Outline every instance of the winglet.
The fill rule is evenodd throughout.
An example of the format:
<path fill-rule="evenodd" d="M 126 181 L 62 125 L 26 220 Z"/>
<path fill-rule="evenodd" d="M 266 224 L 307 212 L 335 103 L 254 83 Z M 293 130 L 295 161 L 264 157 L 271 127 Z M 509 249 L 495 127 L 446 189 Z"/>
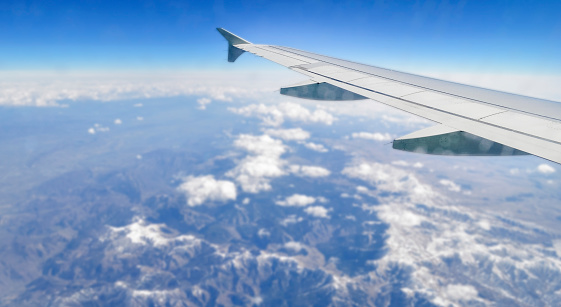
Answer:
<path fill-rule="evenodd" d="M 251 44 L 249 41 L 245 40 L 238 36 L 222 28 L 217 28 L 218 32 L 232 45 L 245 44 Z"/>
<path fill-rule="evenodd" d="M 239 48 L 235 47 L 236 45 L 245 44 L 251 44 L 251 43 L 245 40 L 222 28 L 217 28 L 218 32 L 228 41 L 228 61 L 230 62 L 234 62 L 239 56 L 245 52 L 245 51 Z"/>

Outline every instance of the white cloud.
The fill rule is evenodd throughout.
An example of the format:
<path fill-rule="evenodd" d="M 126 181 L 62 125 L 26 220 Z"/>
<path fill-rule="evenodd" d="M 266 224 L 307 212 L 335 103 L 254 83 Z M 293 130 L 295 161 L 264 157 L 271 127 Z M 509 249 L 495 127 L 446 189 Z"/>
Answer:
<path fill-rule="evenodd" d="M 287 226 L 291 224 L 299 223 L 299 222 L 303 221 L 303 219 L 302 217 L 298 217 L 295 215 L 290 215 L 281 221 L 280 220 L 280 224 L 286 227 Z"/>
<path fill-rule="evenodd" d="M 143 107 L 143 104 L 141 103 L 137 103 L 132 106 L 136 107 Z"/>
<path fill-rule="evenodd" d="M 142 121 L 145 119 L 141 116 L 137 116 L 136 118 L 138 121 Z"/>
<path fill-rule="evenodd" d="M 439 181 L 440 184 L 448 188 L 448 190 L 455 192 L 459 192 L 461 191 L 461 187 L 454 182 L 450 180 L 446 179 L 443 179 Z"/>
<path fill-rule="evenodd" d="M 300 194 L 293 194 L 293 195 L 286 198 L 285 200 L 277 201 L 275 203 L 280 206 L 290 206 L 303 207 L 312 204 L 316 202 L 316 198 L 314 197 L 304 195 Z"/>
<path fill-rule="evenodd" d="M 294 140 L 301 141 L 308 139 L 310 137 L 310 133 L 300 128 L 295 128 L 291 129 L 268 129 L 264 131 L 264 133 L 272 136 L 280 138 L 284 140 L 290 141 Z"/>
<path fill-rule="evenodd" d="M 216 101 L 232 101 L 238 98 L 251 98 L 255 99 L 268 96 L 277 86 L 273 76 L 257 80 L 251 75 L 238 72 L 234 75 L 227 72 L 214 73 L 196 72 L 135 73 L 119 72 L 104 73 L 90 72 L 77 72 L 67 71 L 63 74 L 56 72 L 0 72 L 0 105 L 23 106 L 59 106 L 62 101 L 111 101 L 131 99 L 145 99 L 165 97 L 190 96 L 203 96 Z M 142 103 L 136 103 L 133 107 L 142 107 Z"/>
<path fill-rule="evenodd" d="M 305 245 L 299 242 L 293 241 L 289 241 L 284 244 L 284 247 L 287 249 L 293 250 L 294 252 L 298 252 L 302 250 L 303 249 L 305 249 Z"/>
<path fill-rule="evenodd" d="M 363 132 L 359 132 L 357 133 L 352 133 L 352 137 L 356 139 L 357 138 L 372 140 L 379 141 L 388 141 L 393 139 L 391 135 L 387 133 L 379 133 L 377 132 L 373 133 Z"/>
<path fill-rule="evenodd" d="M 134 244 L 147 245 L 152 245 L 156 247 L 163 247 L 171 244 L 178 243 L 193 245 L 198 245 L 202 242 L 193 236 L 189 235 L 182 235 L 178 236 L 161 229 L 167 228 L 165 224 L 150 224 L 141 218 L 136 217 L 133 223 L 122 227 L 108 227 L 112 231 L 108 234 L 114 240 L 119 239 L 115 236 L 122 234 Z"/>
<path fill-rule="evenodd" d="M 258 232 L 258 236 L 261 237 L 261 238 L 270 236 L 272 234 L 269 231 L 264 228 L 260 228 Z"/>
<path fill-rule="evenodd" d="M 250 203 L 250 199 L 246 197 L 246 198 L 243 199 L 242 204 L 244 205 L 248 205 Z"/>
<path fill-rule="evenodd" d="M 88 133 L 93 135 L 94 134 L 98 132 L 106 132 L 110 131 L 109 127 L 105 127 L 97 123 L 95 123 L 94 126 L 88 129 Z"/>
<path fill-rule="evenodd" d="M 190 176 L 185 178 L 183 183 L 178 188 L 178 190 L 185 193 L 188 199 L 188 206 L 197 206 L 202 204 L 208 200 L 215 201 L 222 201 L 235 200 L 237 196 L 236 188 L 233 182 L 222 180 L 217 180 L 211 175 L 196 177 Z"/>
<path fill-rule="evenodd" d="M 206 108 L 206 105 L 211 103 L 212 101 L 211 99 L 204 97 L 206 98 L 201 98 L 197 99 L 197 102 L 199 105 L 198 109 L 203 110 L 207 109 Z"/>
<path fill-rule="evenodd" d="M 394 161 L 390 163 L 393 165 L 407 167 L 421 168 L 424 166 L 421 162 L 417 162 L 413 164 L 411 164 L 405 161 L 401 160 L 396 160 L 398 161 Z"/>
<path fill-rule="evenodd" d="M 114 124 L 117 125 L 118 125 L 122 124 L 122 120 L 118 118 L 114 120 Z"/>
<path fill-rule="evenodd" d="M 543 174 L 550 174 L 555 172 L 557 170 L 551 166 L 547 164 L 540 164 L 537 168 L 538 172 L 539 172 Z"/>
<path fill-rule="evenodd" d="M 245 192 L 254 193 L 271 189 L 270 183 L 270 179 L 282 176 L 286 174 L 284 167 L 285 161 L 281 159 L 281 155 L 286 151 L 286 146 L 279 140 L 274 139 L 267 135 L 258 136 L 242 134 L 234 141 L 234 146 L 245 150 L 251 154 L 241 160 L 235 168 L 227 173 L 227 176 L 233 177 L 240 185 Z"/>
<path fill-rule="evenodd" d="M 414 174 L 410 173 L 405 170 L 388 165 L 374 162 L 370 163 L 360 162 L 343 169 L 342 173 L 350 177 L 357 178 L 367 181 L 380 190 L 397 193 L 406 192 L 412 200 L 421 203 L 430 198 L 434 193 L 431 187 L 428 185 L 420 183 Z"/>
<path fill-rule="evenodd" d="M 328 170 L 322 167 L 316 166 L 307 166 L 295 165 L 291 165 L 290 167 L 290 171 L 294 174 L 298 176 L 316 177 L 322 177 L 329 176 L 331 172 Z"/>
<path fill-rule="evenodd" d="M 471 300 L 478 300 L 478 292 L 473 286 L 469 285 L 453 284 L 449 284 L 451 285 L 447 285 L 444 291 L 445 296 L 450 300 L 456 302 L 467 302 Z"/>
<path fill-rule="evenodd" d="M 310 142 L 304 144 L 305 147 L 312 150 L 323 153 L 328 152 L 328 149 L 323 146 L 322 144 L 318 144 Z"/>
<path fill-rule="evenodd" d="M 310 215 L 315 217 L 322 218 L 329 218 L 328 212 L 331 211 L 321 206 L 312 206 L 304 209 L 305 212 Z"/>
<path fill-rule="evenodd" d="M 423 163 L 419 162 L 417 162 L 413 164 L 413 167 L 416 168 L 420 168 L 424 167 Z"/>
<path fill-rule="evenodd" d="M 279 126 L 286 120 L 298 121 L 303 122 L 322 123 L 330 126 L 336 119 L 333 115 L 322 109 L 318 108 L 312 112 L 298 104 L 290 102 L 285 102 L 277 105 L 254 104 L 239 108 L 229 108 L 229 110 L 237 114 L 248 116 L 255 116 L 261 119 L 265 125 L 274 126 Z"/>

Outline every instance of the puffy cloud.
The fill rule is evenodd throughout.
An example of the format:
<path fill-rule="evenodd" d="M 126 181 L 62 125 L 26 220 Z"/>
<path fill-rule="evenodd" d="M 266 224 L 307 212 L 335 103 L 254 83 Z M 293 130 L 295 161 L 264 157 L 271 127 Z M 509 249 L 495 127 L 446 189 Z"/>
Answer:
<path fill-rule="evenodd" d="M 323 146 L 322 144 L 318 144 L 310 142 L 304 144 L 305 147 L 312 150 L 323 153 L 328 152 L 328 149 Z"/>
<path fill-rule="evenodd" d="M 222 180 L 217 180 L 211 175 L 196 177 L 190 176 L 185 178 L 183 183 L 177 188 L 180 191 L 185 193 L 188 199 L 188 206 L 197 206 L 202 204 L 208 200 L 215 201 L 222 201 L 235 200 L 237 196 L 236 188 L 233 182 Z"/>
<path fill-rule="evenodd" d="M 316 166 L 307 166 L 295 165 L 291 165 L 290 167 L 290 171 L 294 174 L 298 176 L 317 177 L 323 177 L 328 176 L 330 175 L 330 171 L 322 167 Z"/>
<path fill-rule="evenodd" d="M 98 132 L 107 132 L 111 130 L 107 127 L 105 127 L 97 123 L 95 123 L 94 126 L 88 129 L 88 133 L 93 135 L 94 134 Z"/>
<path fill-rule="evenodd" d="M 439 181 L 440 184 L 448 188 L 448 190 L 455 192 L 459 192 L 461 191 L 461 187 L 454 182 L 450 180 L 446 179 L 443 179 Z"/>
<path fill-rule="evenodd" d="M 281 159 L 281 155 L 286 151 L 286 146 L 279 140 L 274 139 L 267 135 L 258 136 L 242 134 L 234 141 L 234 146 L 245 150 L 251 154 L 241 160 L 235 168 L 227 173 L 227 176 L 234 177 L 241 187 L 245 192 L 254 193 L 271 189 L 269 181 L 273 178 L 282 176 L 286 174 L 284 167 L 285 161 Z"/>
<path fill-rule="evenodd" d="M 256 155 L 261 155 L 278 157 L 283 154 L 286 150 L 286 146 L 280 140 L 276 140 L 267 135 L 255 136 L 254 135 L 242 134 L 234 141 L 234 146 L 244 149 L 249 152 Z"/>
<path fill-rule="evenodd" d="M 328 212 L 331 211 L 321 206 L 312 206 L 304 209 L 305 212 L 310 215 L 315 217 L 322 218 L 329 218 Z"/>
<path fill-rule="evenodd" d="M 359 132 L 357 133 L 352 133 L 352 137 L 356 139 L 357 138 L 372 140 L 379 141 L 388 141 L 393 139 L 391 135 L 387 133 L 382 134 L 377 132 L 373 133 L 363 132 Z"/>
<path fill-rule="evenodd" d="M 451 284 L 446 286 L 445 293 L 450 299 L 454 301 L 468 301 L 473 300 L 478 298 L 478 292 L 472 285 Z"/>
<path fill-rule="evenodd" d="M 206 108 L 206 105 L 211 103 L 212 101 L 211 99 L 204 97 L 206 98 L 201 98 L 197 99 L 197 102 L 199 105 L 198 109 L 203 110 L 207 109 Z"/>
<path fill-rule="evenodd" d="M 114 120 L 114 124 L 117 125 L 118 125 L 122 124 L 122 120 L 118 118 Z"/>
<path fill-rule="evenodd" d="M 281 221 L 280 220 L 280 224 L 286 227 L 287 226 L 291 224 L 299 223 L 299 222 L 303 221 L 303 219 L 302 217 L 298 217 L 295 215 L 290 215 Z"/>
<path fill-rule="evenodd" d="M 272 136 L 280 138 L 284 140 L 290 141 L 293 140 L 302 141 L 307 139 L 310 137 L 310 133 L 300 128 L 295 128 L 291 129 L 268 129 L 264 131 L 264 133 Z"/>
<path fill-rule="evenodd" d="M 276 201 L 275 203 L 280 206 L 290 206 L 303 207 L 312 204 L 316 202 L 316 198 L 314 197 L 304 195 L 300 194 L 293 194 L 292 196 L 288 197 L 284 200 L 280 201 Z"/>
<path fill-rule="evenodd" d="M 540 164 L 537 168 L 538 172 L 539 172 L 543 174 L 550 174 L 555 172 L 557 170 L 551 166 L 547 164 Z"/>
<path fill-rule="evenodd" d="M 287 249 L 289 249 L 295 252 L 298 252 L 302 250 L 303 249 L 305 249 L 305 245 L 299 242 L 293 241 L 289 241 L 284 244 L 284 247 Z"/>
<path fill-rule="evenodd" d="M 414 174 L 410 173 L 405 170 L 388 165 L 375 162 L 372 163 L 360 162 L 344 168 L 342 173 L 350 177 L 361 179 L 370 183 L 378 189 L 390 192 L 399 193 L 406 192 L 409 197 L 414 201 L 421 203 L 430 198 L 435 194 L 429 185 L 423 184 L 416 178 Z"/>
<path fill-rule="evenodd" d="M 330 126 L 336 119 L 334 116 L 323 109 L 318 108 L 312 112 L 298 104 L 290 102 L 285 102 L 277 105 L 254 104 L 239 108 L 229 108 L 229 110 L 237 114 L 248 116 L 255 116 L 261 119 L 265 125 L 274 126 L 279 126 L 286 120 L 298 121 L 303 122 L 322 123 Z"/>
<path fill-rule="evenodd" d="M 261 237 L 261 238 L 270 236 L 272 234 L 269 231 L 264 228 L 260 228 L 258 232 L 258 236 Z"/>
<path fill-rule="evenodd" d="M 151 224 L 142 219 L 143 218 L 136 217 L 132 224 L 121 227 L 109 227 L 110 231 L 109 238 L 102 238 L 104 239 L 119 240 L 119 236 L 123 234 L 132 244 L 151 245 L 161 248 L 173 244 L 180 243 L 182 244 L 197 245 L 201 243 L 201 241 L 193 236 L 189 235 L 182 235 L 178 236 L 173 234 L 168 231 L 164 231 L 163 229 L 167 228 L 165 224 Z"/>
<path fill-rule="evenodd" d="M 409 167 L 411 166 L 415 168 L 421 168 L 424 166 L 421 162 L 417 162 L 413 164 L 411 164 L 408 162 L 401 160 L 397 160 L 399 161 L 394 161 L 390 164 L 398 166 Z"/>

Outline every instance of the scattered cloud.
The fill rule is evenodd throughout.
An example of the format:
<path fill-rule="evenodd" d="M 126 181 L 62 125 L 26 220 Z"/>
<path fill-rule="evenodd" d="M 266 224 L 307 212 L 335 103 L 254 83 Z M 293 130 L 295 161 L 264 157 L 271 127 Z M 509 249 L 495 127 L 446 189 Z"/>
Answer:
<path fill-rule="evenodd" d="M 312 206 L 304 209 L 305 212 L 310 215 L 315 217 L 322 218 L 329 218 L 329 216 L 328 214 L 330 210 L 326 209 L 325 207 L 319 206 Z"/>
<path fill-rule="evenodd" d="M 269 231 L 264 228 L 260 228 L 258 232 L 258 236 L 262 238 L 264 237 L 268 237 L 272 234 Z"/>
<path fill-rule="evenodd" d="M 317 108 L 312 112 L 299 104 L 291 102 L 285 102 L 276 105 L 254 104 L 239 108 L 229 108 L 230 111 L 248 117 L 255 116 L 261 119 L 264 125 L 273 126 L 279 126 L 286 120 L 296 121 L 310 123 L 320 123 L 330 125 L 337 119 L 334 116 L 323 109 Z"/>
<path fill-rule="evenodd" d="M 312 204 L 316 202 L 316 198 L 314 197 L 304 195 L 300 194 L 293 194 L 293 195 L 286 198 L 285 200 L 277 201 L 275 203 L 280 206 L 286 206 L 303 207 Z"/>
<path fill-rule="evenodd" d="M 108 227 L 112 231 L 108 234 L 111 239 L 116 240 L 118 235 L 125 234 L 125 236 L 132 244 L 151 245 L 155 247 L 163 247 L 179 243 L 183 245 L 199 245 L 201 241 L 192 235 L 176 235 L 162 229 L 167 229 L 166 224 L 150 224 L 143 219 L 138 217 L 137 216 L 131 224 L 121 227 Z"/>
<path fill-rule="evenodd" d="M 290 242 L 286 242 L 284 245 L 285 248 L 291 250 L 295 252 L 298 252 L 304 249 L 305 249 L 305 245 L 299 242 L 293 241 L 288 241 Z"/>
<path fill-rule="evenodd" d="M 295 165 L 291 165 L 290 168 L 290 172 L 298 176 L 316 177 L 324 177 L 329 176 L 331 172 L 328 170 L 322 167 L 316 166 L 307 166 Z"/>
<path fill-rule="evenodd" d="M 310 142 L 304 144 L 305 147 L 312 150 L 323 153 L 328 152 L 328 149 L 323 146 L 322 144 L 318 144 Z"/>
<path fill-rule="evenodd" d="M 290 215 L 288 216 L 279 223 L 285 227 L 291 224 L 293 224 L 298 223 L 303 221 L 303 218 L 295 215 Z"/>
<path fill-rule="evenodd" d="M 233 182 L 222 180 L 216 180 L 212 175 L 194 177 L 192 176 L 186 177 L 181 185 L 177 189 L 186 194 L 188 206 L 197 206 L 202 204 L 208 200 L 213 201 L 220 201 L 224 202 L 230 200 L 235 200 L 237 196 L 236 188 Z"/>
<path fill-rule="evenodd" d="M 242 134 L 234 141 L 234 146 L 245 150 L 250 154 L 239 162 L 235 168 L 227 173 L 227 176 L 233 177 L 241 186 L 245 192 L 254 193 L 271 189 L 270 183 L 270 179 L 282 176 L 286 174 L 284 167 L 285 161 L 281 159 L 281 155 L 286 151 L 286 147 L 280 140 L 274 139 L 267 135 L 256 136 L 252 135 Z"/>
<path fill-rule="evenodd" d="M 397 160 L 399 161 L 394 161 L 390 163 L 393 165 L 407 167 L 421 168 L 425 166 L 420 162 L 417 162 L 413 164 L 410 163 L 406 161 L 402 160 Z"/>
<path fill-rule="evenodd" d="M 94 135 L 92 134 L 96 134 L 98 132 L 108 132 L 110 131 L 109 127 L 105 127 L 97 123 L 95 123 L 94 126 L 88 129 L 88 133 Z"/>
<path fill-rule="evenodd" d="M 440 299 L 435 301 L 437 304 L 448 305 L 450 301 L 455 302 L 467 302 L 480 299 L 478 297 L 478 291 L 474 287 L 470 285 L 455 284 L 451 284 L 446 286 L 445 291 L 443 291 L 445 296 L 447 300 Z"/>
<path fill-rule="evenodd" d="M 206 98 L 201 98 L 197 99 L 197 102 L 199 105 L 198 109 L 203 110 L 207 109 L 206 108 L 206 105 L 211 103 L 213 101 L 209 98 L 208 98 L 204 97 Z"/>
<path fill-rule="evenodd" d="M 360 132 L 356 133 L 352 133 L 352 138 L 358 139 L 356 138 L 365 139 L 379 141 L 388 141 L 393 139 L 393 138 L 390 134 L 386 133 L 382 133 L 374 132 L 376 133 L 363 132 Z"/>
<path fill-rule="evenodd" d="M 406 191 L 412 200 L 422 204 L 426 199 L 431 197 L 434 193 L 431 187 L 425 184 L 421 184 L 414 174 L 410 173 L 405 170 L 388 165 L 375 162 L 370 163 L 366 162 L 360 162 L 343 169 L 342 173 L 350 177 L 361 179 L 370 183 L 378 189 L 383 191 L 399 193 Z"/>
<path fill-rule="evenodd" d="M 294 141 L 292 140 L 301 141 L 308 139 L 310 137 L 310 133 L 300 128 L 295 128 L 291 129 L 265 129 L 264 133 L 274 137 L 277 137 L 287 141 Z"/>
<path fill-rule="evenodd" d="M 461 190 L 461 186 L 458 185 L 454 182 L 450 180 L 447 179 L 443 179 L 439 181 L 440 184 L 448 188 L 449 191 L 456 192 L 460 192 Z"/>
<path fill-rule="evenodd" d="M 118 118 L 114 120 L 114 124 L 117 125 L 121 125 L 122 124 L 122 120 Z"/>
<path fill-rule="evenodd" d="M 145 118 L 141 116 L 137 116 L 136 119 L 139 121 L 143 121 L 144 119 Z"/>
<path fill-rule="evenodd" d="M 143 104 L 141 103 L 137 103 L 132 106 L 136 107 L 143 107 Z"/>
<path fill-rule="evenodd" d="M 557 170 L 551 166 L 547 164 L 540 164 L 537 168 L 538 172 L 539 172 L 543 174 L 550 174 L 555 172 Z"/>

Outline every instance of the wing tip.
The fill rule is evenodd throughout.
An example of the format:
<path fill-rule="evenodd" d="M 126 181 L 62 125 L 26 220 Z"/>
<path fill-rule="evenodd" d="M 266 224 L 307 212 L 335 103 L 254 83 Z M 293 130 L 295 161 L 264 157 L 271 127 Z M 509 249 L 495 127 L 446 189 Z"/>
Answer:
<path fill-rule="evenodd" d="M 234 46 L 240 44 L 251 44 L 250 42 L 238 36 L 223 28 L 219 27 L 215 28 L 230 44 Z"/>

